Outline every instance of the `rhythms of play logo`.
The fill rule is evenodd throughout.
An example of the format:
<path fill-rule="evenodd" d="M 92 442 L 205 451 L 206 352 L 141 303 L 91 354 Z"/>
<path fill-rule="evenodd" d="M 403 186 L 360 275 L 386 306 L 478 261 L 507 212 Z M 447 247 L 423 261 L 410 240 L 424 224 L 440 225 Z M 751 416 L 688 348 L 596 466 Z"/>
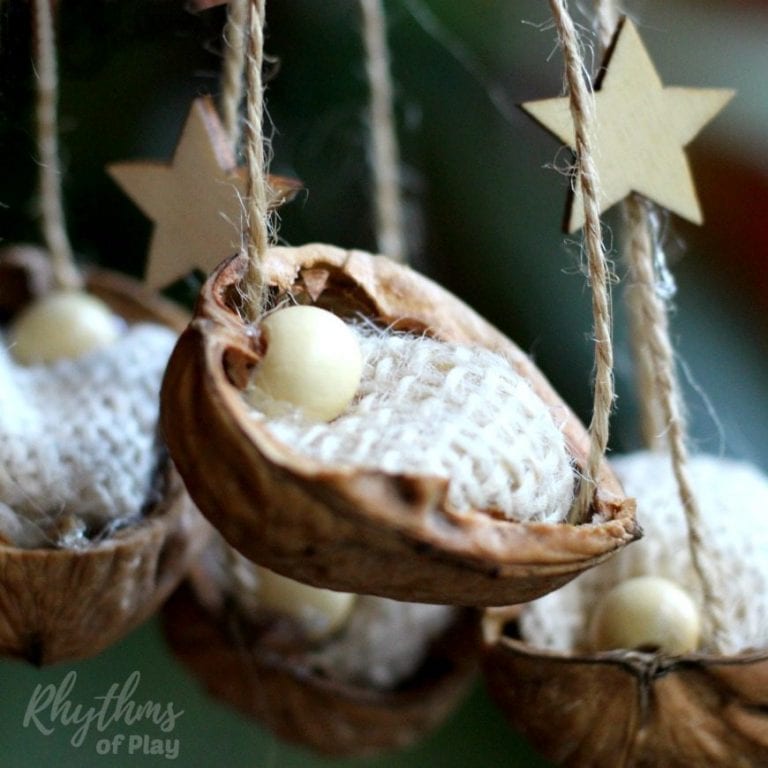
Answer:
<path fill-rule="evenodd" d="M 104 734 L 109 728 L 114 732 L 109 737 L 93 735 L 96 753 L 102 755 L 128 754 L 133 755 L 153 755 L 175 760 L 180 754 L 180 740 L 170 735 L 184 711 L 177 709 L 172 702 L 139 701 L 135 695 L 142 677 L 139 671 L 132 672 L 123 683 L 113 683 L 103 695 L 95 696 L 92 704 L 74 703 L 73 698 L 77 677 L 76 671 L 69 671 L 59 684 L 36 685 L 27 705 L 23 720 L 24 728 L 36 728 L 41 734 L 49 736 L 59 727 L 73 730 L 70 740 L 72 747 L 81 748 L 90 734 Z M 116 726 L 122 726 L 124 730 L 118 730 Z"/>

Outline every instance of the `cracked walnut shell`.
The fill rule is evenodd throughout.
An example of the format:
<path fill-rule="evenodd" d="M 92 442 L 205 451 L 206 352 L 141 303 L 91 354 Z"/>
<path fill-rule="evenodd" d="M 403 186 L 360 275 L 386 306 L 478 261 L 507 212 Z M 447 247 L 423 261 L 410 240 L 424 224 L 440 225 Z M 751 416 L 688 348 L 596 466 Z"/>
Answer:
<path fill-rule="evenodd" d="M 161 499 L 136 524 L 124 527 L 106 538 L 80 549 L 23 549 L 4 541 L 0 545 L 0 654 L 24 659 L 38 665 L 94 656 L 152 615 L 176 586 L 209 536 L 209 528 L 192 504 L 171 462 L 167 460 L 160 483 Z M 105 272 L 93 272 L 88 278 L 88 291 L 107 303 L 125 322 L 156 322 L 179 330 L 187 320 L 182 312 L 127 277 Z M 34 273 L 49 266 L 32 251 L 32 259 L 26 259 L 22 247 L 17 246 L 10 268 L 30 298 L 43 292 L 36 287 L 47 281 Z M 0 259 L 0 284 L 7 265 Z"/>
<path fill-rule="evenodd" d="M 444 632 L 429 644 L 426 656 L 415 671 L 393 689 L 382 689 L 337 679 L 315 668 L 303 638 L 295 635 L 294 621 L 267 615 L 261 625 L 245 619 L 230 601 L 221 601 L 216 611 L 202 604 L 195 593 L 217 590 L 199 567 L 192 571 L 189 582 L 176 591 L 162 611 L 165 637 L 175 655 L 213 696 L 273 731 L 280 738 L 328 756 L 366 756 L 408 747 L 441 724 L 456 707 L 476 676 L 479 635 L 477 613 L 464 608 Z"/>
<path fill-rule="evenodd" d="M 567 654 L 536 648 L 519 640 L 514 627 L 519 608 L 486 610 L 483 625 L 485 651 L 483 665 L 488 689 L 514 728 L 527 736 L 540 753 L 558 765 L 580 768 L 656 768 L 689 768 L 696 765 L 711 768 L 758 768 L 768 764 L 768 651 L 753 651 L 729 656 L 700 653 L 671 656 L 627 650 Z"/>
<path fill-rule="evenodd" d="M 582 524 L 518 522 L 501 518 L 493 509 L 458 513 L 447 501 L 448 479 L 327 465 L 310 459 L 275 438 L 250 412 L 241 395 L 262 353 L 259 333 L 242 320 L 238 306 L 246 259 L 237 255 L 221 264 L 205 284 L 193 319 L 172 353 L 161 393 L 161 423 L 168 447 L 194 501 L 229 543 L 248 558 L 268 568 L 305 583 L 343 591 L 372 594 L 409 601 L 461 605 L 499 605 L 530 600 L 559 587 L 639 536 L 633 501 L 627 499 L 607 463 L 603 463 L 589 523 Z M 425 334 L 439 341 L 481 346 L 504 355 L 548 408 L 557 409 L 567 446 L 577 470 L 586 462 L 588 434 L 534 365 L 515 345 L 454 296 L 412 270 L 379 256 L 317 244 L 294 248 L 272 248 L 261 266 L 273 303 L 285 298 L 331 310 L 343 318 L 365 317 L 380 327 Z"/>

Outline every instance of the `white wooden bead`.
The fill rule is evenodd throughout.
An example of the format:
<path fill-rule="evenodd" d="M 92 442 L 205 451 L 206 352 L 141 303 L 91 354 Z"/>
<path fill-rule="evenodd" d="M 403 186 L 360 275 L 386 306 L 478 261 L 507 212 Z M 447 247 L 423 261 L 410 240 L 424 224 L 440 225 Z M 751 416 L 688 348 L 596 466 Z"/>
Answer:
<path fill-rule="evenodd" d="M 262 321 L 262 328 L 266 343 L 266 353 L 256 369 L 247 395 L 254 405 L 269 415 L 277 415 L 284 411 L 286 402 L 298 407 L 310 418 L 325 421 L 331 421 L 345 410 L 356 393 L 362 372 L 362 358 L 358 341 L 353 331 L 338 317 L 323 309 L 306 306 L 293 306 L 273 312 Z"/>
<path fill-rule="evenodd" d="M 699 644 L 701 628 L 699 612 L 691 597 L 674 582 L 656 576 L 642 576 L 623 581 L 607 593 L 599 603 L 592 617 L 589 635 L 593 650 L 628 649 L 659 651 L 673 655 L 695 651 Z"/>
<path fill-rule="evenodd" d="M 356 595 L 313 587 L 293 580 L 258 566 L 258 604 L 264 608 L 293 617 L 300 621 L 310 639 L 319 640 L 332 634 L 344 624 L 354 605 Z"/>
<path fill-rule="evenodd" d="M 64 358 L 75 358 L 97 349 L 109 346 L 117 339 L 120 329 L 120 321 L 103 302 L 96 298 L 80 291 L 54 291 L 33 302 L 18 315 L 10 329 L 10 340 L 12 351 L 16 359 L 24 364 L 47 363 Z"/>

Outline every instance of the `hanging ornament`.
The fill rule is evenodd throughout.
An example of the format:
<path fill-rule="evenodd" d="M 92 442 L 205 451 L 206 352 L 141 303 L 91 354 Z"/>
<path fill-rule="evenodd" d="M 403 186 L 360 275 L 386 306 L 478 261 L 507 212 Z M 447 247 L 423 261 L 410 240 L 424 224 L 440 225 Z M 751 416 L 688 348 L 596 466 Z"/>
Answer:
<path fill-rule="evenodd" d="M 466 692 L 476 670 L 478 622 L 476 612 L 444 606 L 416 604 L 317 588 L 289 579 L 248 561 L 219 537 L 214 537 L 189 578 L 187 586 L 176 593 L 163 611 L 165 634 L 172 651 L 212 695 L 263 724 L 280 737 L 328 755 L 366 755 L 407 746 L 443 722 Z M 362 363 L 357 335 L 335 315 L 318 307 L 298 305 L 267 315 L 261 329 L 270 336 L 270 350 L 250 383 L 247 398 L 280 416 L 278 402 L 297 401 L 323 419 L 333 418 L 355 393 Z M 239 69 L 231 64 L 242 47 L 243 28 L 235 22 L 246 6 L 236 1 L 229 6 L 224 72 Z M 378 0 L 364 0 L 361 4 L 368 43 L 373 36 L 384 47 L 383 13 Z M 283 386 L 286 367 L 294 371 L 288 387 Z M 372 97 L 380 97 L 376 83 L 372 83 Z M 401 233 L 385 226 L 400 242 Z M 395 183 L 394 202 L 399 206 L 399 194 Z"/>
<path fill-rule="evenodd" d="M 305 586 L 263 569 L 238 555 L 225 543 L 217 538 L 193 572 L 187 586 L 174 595 L 162 612 L 166 638 L 173 652 L 213 696 L 263 724 L 282 739 L 327 755 L 368 755 L 409 746 L 445 720 L 465 694 L 475 674 L 478 642 L 477 615 L 465 609 L 397 602 L 380 597 L 347 595 Z"/>
<path fill-rule="evenodd" d="M 768 543 L 763 522 L 768 497 L 768 478 L 753 466 L 719 457 L 697 456 L 690 461 L 690 473 L 701 504 L 703 534 L 707 542 L 709 570 L 717 573 L 723 631 L 715 648 L 711 634 L 703 632 L 696 643 L 675 645 L 675 638 L 690 634 L 693 623 L 705 625 L 708 604 L 688 550 L 688 533 L 667 454 L 639 452 L 613 461 L 626 490 L 636 496 L 644 529 L 644 540 L 558 591 L 522 609 L 489 609 L 484 620 L 486 678 L 491 692 L 514 727 L 526 735 L 540 752 L 558 765 L 577 766 L 656 765 L 680 768 L 687 766 L 764 766 L 768 757 L 768 613 L 764 598 L 768 583 Z M 648 582 L 627 603 L 620 593 L 653 576 L 655 609 L 640 626 L 630 624 Z M 623 623 L 624 642 L 603 648 L 605 621 Z M 660 623 L 653 638 L 647 634 L 651 621 Z"/>
<path fill-rule="evenodd" d="M 229 258 L 211 275 L 200 296 L 196 316 L 177 345 L 164 381 L 161 412 L 168 445 L 196 503 L 234 547 L 259 565 L 315 586 L 423 602 L 477 605 L 526 600 L 557 587 L 637 537 L 632 508 L 602 457 L 605 430 L 593 441 L 527 357 L 515 346 L 460 301 L 424 277 L 384 257 L 322 245 L 287 248 L 269 248 L 261 125 L 261 14 L 254 12 L 249 39 L 247 139 L 249 178 L 248 253 Z M 246 399 L 260 370 L 276 352 L 265 318 L 291 304 L 308 305 L 332 312 L 354 328 L 363 352 L 362 380 L 352 401 L 336 419 L 320 421 L 303 411 L 301 403 L 280 400 L 270 412 Z M 295 348 L 295 363 L 281 369 L 290 387 L 309 350 Z M 331 367 L 336 344 L 321 352 Z M 601 387 L 602 417 L 610 410 Z"/>
<path fill-rule="evenodd" d="M 37 109 L 41 212 L 47 251 L 24 245 L 5 247 L 0 255 L 0 316 L 4 322 L 0 352 L 0 530 L 0 653 L 43 664 L 95 655 L 151 615 L 175 587 L 210 531 L 194 508 L 156 438 L 158 392 L 164 361 L 187 317 L 176 308 L 123 276 L 94 271 L 83 278 L 77 269 L 65 229 L 61 197 L 56 120 L 57 82 L 53 22 L 49 0 L 35 2 L 38 84 Z"/>
<path fill-rule="evenodd" d="M 666 313 L 670 285 L 651 204 L 634 194 L 623 204 L 632 295 L 630 318 L 644 417 L 644 433 L 653 450 L 615 459 L 614 465 L 627 490 L 637 497 L 645 539 L 562 589 L 526 606 L 485 612 L 486 675 L 490 689 L 512 723 L 557 765 L 582 766 L 692 766 L 762 766 L 768 759 L 768 721 L 764 713 L 768 698 L 768 613 L 762 598 L 768 576 L 768 542 L 761 522 L 768 497 L 768 477 L 752 466 L 719 457 L 687 456 L 686 431 Z M 553 0 L 552 4 L 567 57 L 579 69 L 575 30 L 563 3 Z M 603 42 L 614 27 L 611 3 L 599 4 Z M 623 22 L 611 62 L 617 61 L 629 22 Z M 690 178 L 687 166 L 678 163 L 678 170 Z M 603 82 L 611 82 L 611 63 Z"/>

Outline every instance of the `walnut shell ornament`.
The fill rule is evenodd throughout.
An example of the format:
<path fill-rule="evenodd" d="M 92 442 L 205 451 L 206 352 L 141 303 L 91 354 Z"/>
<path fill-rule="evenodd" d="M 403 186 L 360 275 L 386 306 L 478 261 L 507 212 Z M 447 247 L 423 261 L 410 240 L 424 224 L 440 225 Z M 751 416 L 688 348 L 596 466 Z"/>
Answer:
<path fill-rule="evenodd" d="M 453 500 L 450 478 L 432 472 L 382 469 L 319 460 L 272 432 L 269 419 L 255 417 L 242 395 L 264 354 L 265 337 L 259 328 L 247 325 L 240 315 L 240 288 L 246 268 L 245 256 L 235 256 L 220 265 L 203 287 L 194 318 L 178 342 L 168 366 L 161 393 L 161 423 L 169 449 L 195 503 L 234 548 L 259 564 L 304 583 L 349 592 L 372 594 L 408 601 L 460 605 L 496 605 L 529 600 L 556 588 L 638 537 L 633 501 L 627 499 L 607 463 L 603 463 L 589 520 L 583 524 L 518 520 L 501 513 L 495 504 L 459 510 Z M 464 345 L 467 357 L 496 354 L 544 407 L 548 421 L 557 423 L 569 466 L 568 500 L 587 453 L 587 433 L 527 356 L 456 297 L 410 269 L 382 257 L 313 243 L 299 248 L 270 248 L 261 267 L 273 306 L 291 302 L 321 307 L 347 320 L 360 319 L 367 326 L 425 338 L 429 344 Z M 537 493 L 535 478 L 544 460 L 520 459 Z M 502 464 L 491 462 L 491 474 L 500 474 Z M 487 441 L 477 437 L 467 442 L 482 447 Z"/>
<path fill-rule="evenodd" d="M 319 642 L 308 640 L 294 621 L 279 613 L 258 610 L 244 611 L 210 574 L 203 558 L 191 572 L 189 581 L 172 596 L 162 611 L 165 636 L 173 652 L 211 695 L 265 726 L 281 739 L 329 756 L 369 755 L 408 747 L 443 722 L 459 703 L 476 676 L 480 629 L 476 612 L 469 609 L 450 609 L 443 606 L 409 606 L 446 613 L 440 620 L 445 626 L 425 644 L 411 672 L 384 683 L 350 676 L 349 669 L 337 674 L 323 649 L 335 643 L 334 661 L 342 660 L 335 653 L 354 654 L 362 639 L 349 636 L 362 628 L 362 635 L 381 632 L 381 621 L 365 626 L 370 614 L 362 602 L 391 604 L 383 609 L 397 616 L 402 604 L 375 597 L 357 597 L 361 621 L 349 620 L 350 626 Z M 413 614 L 409 621 L 385 628 L 384 637 L 372 638 L 372 646 L 388 645 L 392 655 L 397 655 L 399 642 L 392 642 L 392 634 L 414 632 Z M 357 659 L 361 667 L 369 663 L 370 648 Z M 380 672 L 390 659 L 370 664 Z M 377 674 L 370 668 L 362 676 Z"/>
<path fill-rule="evenodd" d="M 13 514 L 13 504 L 1 503 L 4 527 L 0 547 L 0 653 L 39 665 L 92 656 L 117 640 L 153 614 L 180 581 L 189 564 L 209 537 L 209 527 L 191 502 L 171 462 L 162 455 L 144 508 L 137 517 L 101 528 L 91 539 L 81 523 L 73 524 L 74 515 L 64 514 L 56 524 L 61 536 L 53 546 L 16 540 L 14 526 L 25 520 Z M 116 274 L 96 271 L 88 276 L 87 292 L 103 300 L 127 325 L 150 322 L 179 330 L 187 322 L 184 313 L 130 279 Z M 14 246 L 9 262 L 0 256 L 0 285 L 8 271 L 20 292 L 31 300 L 45 294 L 51 284 L 45 274 L 49 267 L 33 248 L 27 260 L 22 246 Z M 2 306 L 9 316 L 19 307 Z M 1 470 L 8 476 L 9 467 L 5 463 Z M 88 397 L 87 391 L 77 393 L 77 397 Z M 75 538 L 67 538 L 67 525 Z M 48 503 L 59 505 L 55 498 Z"/>
<path fill-rule="evenodd" d="M 676 654 L 630 649 L 592 650 L 588 617 L 598 615 L 602 597 L 615 586 L 650 573 L 681 585 L 699 607 L 703 599 L 692 573 L 681 510 L 667 456 L 640 452 L 612 462 L 628 490 L 636 495 L 641 512 L 647 508 L 644 539 L 614 559 L 571 582 L 565 588 L 527 606 L 488 609 L 483 620 L 485 677 L 491 693 L 515 729 L 525 734 L 542 754 L 558 765 L 583 768 L 644 767 L 687 768 L 691 766 L 757 768 L 768 764 L 768 681 L 768 535 L 761 520 L 768 502 L 768 479 L 751 465 L 717 457 L 695 456 L 690 466 L 702 513 L 705 535 L 723 570 L 722 593 L 725 630 L 718 653 L 709 648 L 706 636 L 698 650 Z"/>

